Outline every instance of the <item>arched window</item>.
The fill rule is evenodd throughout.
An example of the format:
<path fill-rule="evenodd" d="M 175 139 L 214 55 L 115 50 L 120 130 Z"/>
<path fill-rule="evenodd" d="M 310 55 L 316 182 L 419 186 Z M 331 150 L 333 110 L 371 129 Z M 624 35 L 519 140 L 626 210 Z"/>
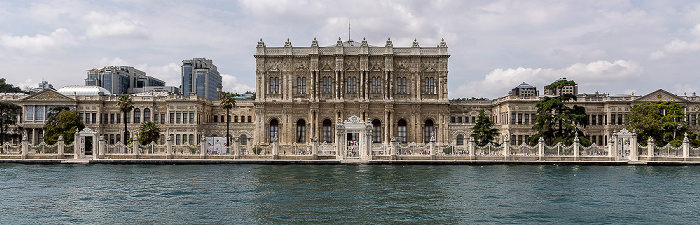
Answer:
<path fill-rule="evenodd" d="M 252 118 L 251 116 L 246 117 L 248 118 L 248 123 L 252 123 L 251 117 Z"/>
<path fill-rule="evenodd" d="M 429 143 L 434 134 L 434 125 L 432 120 L 429 119 L 425 121 L 424 130 L 424 141 L 425 143 Z"/>
<path fill-rule="evenodd" d="M 145 108 L 144 111 L 144 121 L 150 121 L 151 119 L 151 113 L 149 108 Z"/>
<path fill-rule="evenodd" d="M 327 119 L 326 118 L 323 122 L 322 127 L 322 135 L 323 137 L 322 142 L 331 143 L 333 142 L 332 136 L 333 138 L 332 129 L 332 124 L 331 120 Z"/>
<path fill-rule="evenodd" d="M 407 122 L 404 120 L 402 119 L 398 121 L 398 141 L 402 143 L 407 143 Z"/>
<path fill-rule="evenodd" d="M 381 143 L 382 141 L 381 136 L 382 138 L 382 131 L 381 124 L 380 120 L 376 119 L 375 118 L 372 122 L 373 127 L 372 136 L 372 142 L 375 143 Z"/>
<path fill-rule="evenodd" d="M 194 139 L 193 134 L 189 134 L 189 144 L 192 145 L 194 144 Z"/>
<path fill-rule="evenodd" d="M 234 123 L 238 123 L 238 116 L 234 116 Z"/>
<path fill-rule="evenodd" d="M 306 124 L 305 120 L 301 119 L 297 121 L 296 126 L 297 124 L 296 131 L 296 142 L 299 143 L 305 143 L 306 137 Z"/>
<path fill-rule="evenodd" d="M 136 108 L 134 110 L 134 123 L 140 123 L 140 118 L 141 114 L 140 109 Z"/>
<path fill-rule="evenodd" d="M 270 121 L 269 130 L 270 131 L 269 136 L 269 140 L 271 143 L 274 142 L 278 141 L 279 125 L 279 124 L 278 120 L 274 119 Z"/>
<path fill-rule="evenodd" d="M 460 134 L 460 135 L 457 136 L 456 141 L 456 145 L 460 146 L 464 145 L 464 136 Z"/>
<path fill-rule="evenodd" d="M 240 141 L 240 145 L 247 145 L 247 136 L 245 134 L 241 134 L 239 139 Z"/>

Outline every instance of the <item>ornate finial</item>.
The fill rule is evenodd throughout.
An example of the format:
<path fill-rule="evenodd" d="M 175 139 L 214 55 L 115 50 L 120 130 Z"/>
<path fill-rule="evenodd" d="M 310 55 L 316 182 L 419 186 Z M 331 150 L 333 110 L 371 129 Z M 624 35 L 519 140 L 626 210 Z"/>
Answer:
<path fill-rule="evenodd" d="M 291 41 L 289 40 L 291 39 L 287 38 L 287 42 Z"/>
<path fill-rule="evenodd" d="M 388 41 L 391 41 L 390 37 L 388 37 Z"/>
<path fill-rule="evenodd" d="M 442 38 L 441 41 L 444 42 L 444 38 Z"/>
<path fill-rule="evenodd" d="M 316 41 L 316 37 L 314 37 L 313 40 Z"/>
<path fill-rule="evenodd" d="M 363 37 L 363 41 L 367 40 L 365 39 L 367 38 Z"/>
<path fill-rule="evenodd" d="M 338 41 L 342 41 L 341 36 L 340 38 L 339 36 Z"/>
<path fill-rule="evenodd" d="M 262 38 L 260 38 L 260 42 L 263 42 Z"/>
<path fill-rule="evenodd" d="M 419 45 L 416 38 L 415 40 L 414 38 L 414 41 L 412 45 L 412 47 L 419 47 Z"/>

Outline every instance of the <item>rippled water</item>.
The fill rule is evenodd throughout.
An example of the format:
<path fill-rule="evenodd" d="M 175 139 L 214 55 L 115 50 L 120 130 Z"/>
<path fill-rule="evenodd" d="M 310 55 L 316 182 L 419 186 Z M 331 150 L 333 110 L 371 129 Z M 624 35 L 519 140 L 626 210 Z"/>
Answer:
<path fill-rule="evenodd" d="M 124 223 L 137 224 L 228 223 L 233 224 L 346 223 L 397 223 L 444 224 L 503 223 L 526 224 L 552 223 L 639 224 L 687 224 L 700 222 L 700 167 L 588 166 L 465 166 L 337 165 L 55 165 L 24 165 L 0 164 L 0 224 L 21 224 Z"/>

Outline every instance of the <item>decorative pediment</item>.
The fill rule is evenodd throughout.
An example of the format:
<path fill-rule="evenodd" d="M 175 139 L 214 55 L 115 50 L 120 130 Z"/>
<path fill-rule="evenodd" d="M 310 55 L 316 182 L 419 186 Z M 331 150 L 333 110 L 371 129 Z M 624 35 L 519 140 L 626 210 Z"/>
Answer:
<path fill-rule="evenodd" d="M 295 68 L 296 71 L 307 71 L 309 70 L 307 65 L 304 63 L 300 63 L 296 65 Z"/>
<path fill-rule="evenodd" d="M 649 102 L 668 101 L 681 102 L 685 102 L 688 100 L 679 97 L 676 95 L 661 89 L 658 90 L 653 92 L 634 100 L 634 102 Z"/>
<path fill-rule="evenodd" d="M 345 68 L 345 70 L 349 71 L 353 71 L 357 70 L 357 62 L 348 62 L 350 63 L 346 63 Z"/>
<path fill-rule="evenodd" d="M 382 63 L 378 62 L 374 62 L 376 63 L 372 63 L 371 66 L 370 71 L 382 71 Z"/>
<path fill-rule="evenodd" d="M 26 97 L 21 101 L 75 101 L 75 99 L 66 96 L 60 93 L 59 93 L 52 89 L 45 89 L 41 91 L 32 95 Z"/>
<path fill-rule="evenodd" d="M 330 65 L 329 63 L 325 63 L 321 68 L 321 70 L 328 71 L 333 71 L 333 69 Z"/>
<path fill-rule="evenodd" d="M 268 64 L 268 71 L 280 71 L 280 63 L 274 62 L 276 63 L 272 63 Z"/>

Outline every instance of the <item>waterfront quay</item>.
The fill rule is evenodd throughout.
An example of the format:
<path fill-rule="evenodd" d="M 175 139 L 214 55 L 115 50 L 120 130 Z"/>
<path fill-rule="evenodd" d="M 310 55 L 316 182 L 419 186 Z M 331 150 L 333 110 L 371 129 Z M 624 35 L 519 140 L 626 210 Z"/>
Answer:
<path fill-rule="evenodd" d="M 453 146 L 439 146 L 432 142 L 423 145 L 415 144 L 402 145 L 394 141 L 388 146 L 376 146 L 369 143 L 360 143 L 356 145 L 330 145 L 313 141 L 308 147 L 295 148 L 280 147 L 276 142 L 268 146 L 256 146 L 252 148 L 241 146 L 239 140 L 235 140 L 232 146 L 223 148 L 213 152 L 204 144 L 184 148 L 172 145 L 172 141 L 169 137 L 165 145 L 152 144 L 142 145 L 135 141 L 129 146 L 118 143 L 114 145 L 106 144 L 101 135 L 94 147 L 81 137 L 96 133 L 88 129 L 76 133 L 77 144 L 65 145 L 62 137 L 54 146 L 44 143 L 30 146 L 26 140 L 19 145 L 4 144 L 1 148 L 0 163 L 53 164 L 243 164 L 418 164 L 445 165 L 483 165 L 516 164 L 526 165 L 541 164 L 572 165 L 700 165 L 700 148 L 695 148 L 690 145 L 686 137 L 681 146 L 675 147 L 668 145 L 660 147 L 651 142 L 644 146 L 637 143 L 636 135 L 626 130 L 616 132 L 607 146 L 582 146 L 577 138 L 572 145 L 566 146 L 560 143 L 552 146 L 545 145 L 543 139 L 535 146 L 523 145 L 511 146 L 506 139 L 500 146 L 489 144 L 483 146 L 476 145 L 471 139 L 464 149 Z"/>

